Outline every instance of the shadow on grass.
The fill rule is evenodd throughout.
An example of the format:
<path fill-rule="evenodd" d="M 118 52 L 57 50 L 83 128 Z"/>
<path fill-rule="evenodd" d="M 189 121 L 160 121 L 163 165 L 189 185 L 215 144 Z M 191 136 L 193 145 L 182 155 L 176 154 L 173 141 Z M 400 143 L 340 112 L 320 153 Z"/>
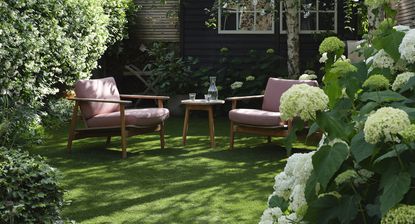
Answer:
<path fill-rule="evenodd" d="M 187 146 L 181 146 L 181 135 L 182 119 L 171 118 L 167 124 L 166 149 L 160 150 L 158 135 L 145 135 L 128 138 L 128 158 L 124 160 L 120 159 L 119 138 L 115 138 L 107 148 L 104 138 L 92 138 L 75 141 L 72 154 L 66 153 L 66 131 L 54 131 L 44 145 L 38 147 L 32 151 L 47 157 L 50 163 L 62 171 L 64 185 L 68 192 L 64 198 L 73 202 L 63 211 L 64 216 L 83 223 L 256 223 L 266 205 L 267 197 L 272 192 L 273 178 L 285 166 L 286 150 L 277 143 L 265 144 L 267 138 L 261 137 L 238 136 L 234 150 L 228 150 L 228 122 L 224 119 L 218 119 L 216 123 L 217 148 L 209 148 L 207 124 L 204 119 L 194 119 L 195 124 L 189 131 Z M 294 152 L 307 152 L 307 150 L 295 149 Z"/>

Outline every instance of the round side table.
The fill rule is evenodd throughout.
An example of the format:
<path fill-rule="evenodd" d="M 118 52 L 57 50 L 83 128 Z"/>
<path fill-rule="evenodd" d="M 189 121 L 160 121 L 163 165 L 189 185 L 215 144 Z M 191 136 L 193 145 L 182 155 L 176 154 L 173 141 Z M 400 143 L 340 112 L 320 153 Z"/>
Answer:
<path fill-rule="evenodd" d="M 189 119 L 190 111 L 195 110 L 208 111 L 209 126 L 210 140 L 210 144 L 212 148 L 215 147 L 214 130 L 214 121 L 213 110 L 213 106 L 216 105 L 224 104 L 226 102 L 223 100 L 209 100 L 211 101 L 197 99 L 195 100 L 182 100 L 181 103 L 186 106 L 185 113 L 183 131 L 183 145 L 187 144 L 186 143 L 187 134 L 189 123 Z"/>

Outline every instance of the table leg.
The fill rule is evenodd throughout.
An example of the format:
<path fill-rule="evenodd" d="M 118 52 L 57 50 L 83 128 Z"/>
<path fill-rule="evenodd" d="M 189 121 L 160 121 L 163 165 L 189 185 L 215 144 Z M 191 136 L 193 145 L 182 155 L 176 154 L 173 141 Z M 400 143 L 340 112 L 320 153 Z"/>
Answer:
<path fill-rule="evenodd" d="M 184 119 L 183 132 L 183 145 L 186 145 L 186 140 L 188 128 L 189 116 L 190 111 L 189 110 L 188 106 L 186 105 L 185 115 Z"/>
<path fill-rule="evenodd" d="M 208 110 L 209 118 L 209 125 L 210 139 L 210 143 L 212 148 L 216 147 L 215 146 L 214 131 L 214 121 L 213 112 L 213 108 L 211 105 Z"/>

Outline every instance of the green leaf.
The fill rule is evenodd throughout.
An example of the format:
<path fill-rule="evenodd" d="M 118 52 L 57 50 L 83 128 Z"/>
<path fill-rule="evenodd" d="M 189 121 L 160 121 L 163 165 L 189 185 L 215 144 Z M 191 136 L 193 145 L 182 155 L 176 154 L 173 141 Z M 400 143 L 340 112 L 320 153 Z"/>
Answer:
<path fill-rule="evenodd" d="M 370 101 L 371 102 L 369 102 L 363 106 L 360 110 L 360 114 L 365 115 L 369 113 L 375 109 L 379 106 L 379 103 Z"/>
<path fill-rule="evenodd" d="M 350 223 L 355 219 L 358 213 L 358 209 L 359 205 L 361 199 L 360 199 L 359 195 L 348 195 L 346 196 L 342 196 L 336 209 L 337 216 L 341 224 L 345 223 L 343 224 Z"/>
<path fill-rule="evenodd" d="M 348 158 L 349 152 L 347 145 L 340 143 L 336 143 L 333 147 L 326 145 L 322 147 L 313 155 L 312 160 L 313 165 L 317 180 L 321 185 L 324 190 L 327 186 L 330 180 L 333 176 L 338 170 L 344 161 Z"/>
<path fill-rule="evenodd" d="M 373 45 L 378 49 L 383 49 L 397 62 L 400 58 L 399 47 L 405 34 L 406 33 L 395 31 L 397 30 L 391 30 L 389 35 L 379 37 L 375 39 L 374 38 Z"/>
<path fill-rule="evenodd" d="M 383 216 L 393 207 L 402 201 L 405 194 L 409 191 L 410 187 L 411 180 L 411 176 L 408 172 L 404 171 L 400 171 L 397 173 L 392 171 L 386 172 L 382 175 L 381 180 L 380 187 L 384 189 L 380 198 L 380 209 Z"/>
<path fill-rule="evenodd" d="M 317 123 L 314 122 L 310 127 L 308 132 L 307 137 L 309 137 L 313 134 L 318 131 L 319 127 L 318 127 Z"/>
<path fill-rule="evenodd" d="M 375 160 L 374 163 L 375 164 L 387 158 L 397 157 L 399 155 L 403 152 L 409 149 L 407 146 L 408 145 L 400 144 L 396 146 L 396 152 L 394 149 L 390 149 L 390 151 L 384 154 Z"/>
<path fill-rule="evenodd" d="M 283 211 L 287 210 L 289 205 L 287 201 L 280 197 L 276 195 L 272 195 L 268 203 L 269 207 L 272 208 L 278 207 Z"/>
<path fill-rule="evenodd" d="M 329 107 L 332 108 L 334 107 L 342 94 L 342 89 L 340 85 L 339 86 L 338 81 L 332 81 L 324 87 L 324 91 L 329 98 Z"/>
<path fill-rule="evenodd" d="M 411 77 L 406 83 L 399 91 L 399 93 L 402 93 L 414 87 L 415 85 L 415 77 Z"/>
<path fill-rule="evenodd" d="M 412 177 L 415 178 L 415 163 L 409 163 L 408 169 Z"/>
<path fill-rule="evenodd" d="M 352 138 L 350 147 L 351 151 L 351 152 L 357 163 L 359 163 L 372 155 L 374 151 L 375 147 L 375 145 L 370 144 L 365 141 L 364 139 L 364 135 L 363 131 L 360 131 L 359 133 Z"/>
<path fill-rule="evenodd" d="M 321 129 L 328 134 L 330 138 L 336 138 L 345 139 L 350 135 L 353 130 L 353 128 L 349 125 L 343 122 L 339 119 L 338 120 L 339 115 L 333 112 L 318 112 L 316 122 Z"/>
<path fill-rule="evenodd" d="M 303 129 L 304 127 L 304 121 L 303 121 L 300 119 L 294 119 L 292 123 L 292 128 L 290 132 L 284 139 L 284 145 L 287 150 L 287 155 L 289 156 L 291 153 L 292 145 L 297 139 L 296 132 Z"/>
<path fill-rule="evenodd" d="M 398 93 L 394 92 L 390 90 L 386 90 L 384 91 L 370 92 L 366 92 L 361 95 L 361 100 L 364 102 L 370 101 L 374 101 L 380 103 L 385 102 L 402 101 L 406 99 L 405 97 Z"/>

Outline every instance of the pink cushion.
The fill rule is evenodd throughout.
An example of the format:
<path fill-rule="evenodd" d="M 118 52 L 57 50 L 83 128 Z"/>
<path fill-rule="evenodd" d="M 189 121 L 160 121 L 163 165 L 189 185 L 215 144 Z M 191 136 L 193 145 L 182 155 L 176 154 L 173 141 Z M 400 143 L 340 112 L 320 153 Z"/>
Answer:
<path fill-rule="evenodd" d="M 81 80 L 76 82 L 75 87 L 75 91 L 76 97 L 81 98 L 109 99 L 112 100 L 120 100 L 119 92 L 116 86 L 116 83 L 113 77 L 107 77 L 109 78 L 86 80 Z M 96 115 L 101 114 L 109 113 L 119 111 L 119 104 L 114 103 L 84 102 L 80 104 L 82 114 L 86 120 Z"/>
<path fill-rule="evenodd" d="M 277 126 L 281 125 L 280 113 L 279 112 L 275 112 L 253 109 L 234 109 L 229 112 L 229 119 L 234 122 L 242 124 L 245 124 L 259 126 Z"/>
<path fill-rule="evenodd" d="M 290 80 L 274 78 L 269 78 L 267 85 L 265 90 L 263 103 L 262 108 L 263 110 L 277 112 L 279 111 L 280 102 L 280 98 L 283 93 L 289 89 L 292 85 L 296 84 L 300 84 L 304 83 L 308 84 L 312 86 L 318 86 L 318 85 L 317 81 L 313 80 Z"/>
<path fill-rule="evenodd" d="M 169 114 L 169 110 L 165 108 L 146 108 L 144 109 L 133 109 L 125 110 L 126 125 L 147 126 L 156 125 L 161 123 L 168 118 Z M 120 120 L 120 112 L 114 112 L 112 113 L 100 114 L 93 117 L 87 120 L 88 127 L 106 127 L 119 126 L 121 125 Z"/>

